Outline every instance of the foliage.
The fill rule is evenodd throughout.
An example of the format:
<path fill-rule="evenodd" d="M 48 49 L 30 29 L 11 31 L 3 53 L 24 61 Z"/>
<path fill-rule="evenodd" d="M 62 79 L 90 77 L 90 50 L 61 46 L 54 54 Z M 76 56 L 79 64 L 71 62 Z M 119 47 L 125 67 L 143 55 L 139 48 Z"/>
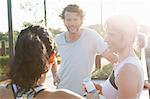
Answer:
<path fill-rule="evenodd" d="M 43 26 L 44 25 L 44 21 L 42 20 L 38 21 L 36 23 L 32 23 L 24 21 L 23 24 L 24 29 L 25 28 L 30 26 L 33 25 L 42 25 Z M 56 29 L 50 28 L 48 28 L 50 32 L 51 32 L 53 37 L 57 34 L 59 34 L 61 32 L 60 28 Z"/>
<path fill-rule="evenodd" d="M 13 33 L 13 39 L 15 43 L 17 39 L 17 38 L 19 34 L 19 33 L 16 29 Z"/>
<path fill-rule="evenodd" d="M 6 75 L 6 74 L 8 70 L 9 56 L 8 55 L 6 56 L 0 56 L 0 76 L 5 75 Z"/>
<path fill-rule="evenodd" d="M 54 36 L 60 33 L 61 32 L 60 28 L 56 29 L 50 28 L 49 29 L 51 32 L 53 36 Z"/>
<path fill-rule="evenodd" d="M 2 67 L 7 66 L 7 65 L 9 61 L 9 56 L 8 55 L 6 56 L 0 56 L 0 67 Z"/>
<path fill-rule="evenodd" d="M 24 21 L 23 23 L 23 27 L 28 27 L 32 25 L 32 23 Z"/>
<path fill-rule="evenodd" d="M 40 21 L 31 22 L 33 23 L 25 21 L 23 23 L 23 28 L 26 28 L 32 25 L 39 25 L 44 26 L 44 21 L 42 20 L 38 20 Z"/>
<path fill-rule="evenodd" d="M 8 50 L 9 47 L 9 37 L 8 32 L 4 33 L 0 33 L 0 49 L 1 47 L 1 42 L 4 41 L 5 41 L 6 53 L 8 53 L 9 48 Z M 16 42 L 19 32 L 16 30 L 14 30 L 13 33 L 13 38 L 14 42 Z"/>
<path fill-rule="evenodd" d="M 0 33 L 0 41 L 4 40 L 2 41 L 8 41 L 8 32 L 6 33 Z"/>
<path fill-rule="evenodd" d="M 102 69 L 99 69 L 92 73 L 92 79 L 107 79 L 111 73 L 112 69 L 112 65 L 110 64 L 105 65 Z"/>

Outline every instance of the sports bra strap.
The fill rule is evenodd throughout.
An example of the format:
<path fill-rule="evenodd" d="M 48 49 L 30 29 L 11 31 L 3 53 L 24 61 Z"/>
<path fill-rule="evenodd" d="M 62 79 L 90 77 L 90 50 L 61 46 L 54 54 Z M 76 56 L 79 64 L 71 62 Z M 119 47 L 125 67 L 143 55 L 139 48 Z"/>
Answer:
<path fill-rule="evenodd" d="M 39 85 L 41 86 L 35 87 L 35 90 L 36 92 L 33 97 L 36 97 L 40 92 L 45 90 L 46 89 L 43 85 Z"/>
<path fill-rule="evenodd" d="M 24 90 L 26 89 L 19 90 L 19 87 L 15 84 L 11 84 L 12 90 L 13 90 L 14 98 L 16 99 L 20 99 L 24 98 L 31 99 L 34 97 L 36 97 L 36 95 L 40 93 L 40 92 L 45 90 L 47 88 L 42 85 L 35 86 L 35 87 L 30 89 L 27 91 Z"/>
<path fill-rule="evenodd" d="M 115 83 L 115 81 L 114 70 L 113 71 L 109 79 L 110 82 L 113 87 L 117 90 L 118 90 L 118 88 Z"/>

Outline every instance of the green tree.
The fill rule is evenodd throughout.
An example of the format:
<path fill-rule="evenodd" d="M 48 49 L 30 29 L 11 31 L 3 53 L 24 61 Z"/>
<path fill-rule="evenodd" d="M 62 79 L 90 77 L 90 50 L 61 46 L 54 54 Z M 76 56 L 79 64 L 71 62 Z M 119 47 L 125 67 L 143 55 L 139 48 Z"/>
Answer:
<path fill-rule="evenodd" d="M 32 25 L 32 23 L 24 21 L 23 23 L 23 27 L 27 27 Z"/>
<path fill-rule="evenodd" d="M 50 28 L 49 29 L 54 37 L 57 33 L 58 34 L 62 32 L 60 28 L 56 29 Z"/>
<path fill-rule="evenodd" d="M 0 33 L 0 48 L 1 46 L 1 41 L 5 41 L 6 43 L 6 48 L 10 47 L 9 46 L 8 44 L 9 40 L 8 36 L 8 32 L 4 32 L 6 33 Z M 13 36 L 14 42 L 16 42 L 19 32 L 16 30 L 13 31 Z"/>
<path fill-rule="evenodd" d="M 3 41 L 8 41 L 8 33 L 0 33 L 0 41 L 5 40 Z"/>
<path fill-rule="evenodd" d="M 14 32 L 13 30 L 13 37 L 15 43 L 19 34 L 19 31 L 15 30 Z"/>

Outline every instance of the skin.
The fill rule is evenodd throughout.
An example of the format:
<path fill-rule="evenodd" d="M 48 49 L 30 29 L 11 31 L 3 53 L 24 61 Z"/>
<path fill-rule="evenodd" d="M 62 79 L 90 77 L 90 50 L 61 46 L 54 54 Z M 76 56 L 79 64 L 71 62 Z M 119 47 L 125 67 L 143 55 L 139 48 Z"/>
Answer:
<path fill-rule="evenodd" d="M 65 33 L 65 35 L 66 41 L 71 42 L 73 42 L 79 39 L 83 30 L 82 30 L 81 26 L 83 22 L 83 17 L 81 17 L 78 13 L 72 12 L 68 12 L 66 11 L 64 15 L 64 19 L 63 20 L 64 24 L 66 27 L 68 31 L 68 32 Z M 116 62 L 117 60 L 117 56 L 113 54 L 108 50 L 105 50 L 102 54 L 102 56 L 112 63 L 112 64 Z M 51 72 L 56 76 L 52 78 L 54 78 L 54 85 L 58 85 L 56 84 L 60 82 L 60 81 L 55 72 L 52 72 L 55 71 L 57 71 L 55 67 L 53 68 L 52 66 L 53 71 Z"/>
<path fill-rule="evenodd" d="M 35 98 L 38 99 L 61 99 L 59 98 L 64 99 L 82 99 L 84 98 L 79 95 L 68 90 L 62 89 L 60 89 L 55 91 L 51 91 L 46 89 L 46 90 L 43 91 L 38 94 Z M 8 87 L 8 88 L 0 86 L 0 99 L 14 99 L 14 95 L 11 87 Z M 46 77 L 46 73 L 44 73 L 44 75 L 43 73 L 39 79 L 38 78 L 37 85 L 41 84 L 39 85 L 42 85 L 44 82 Z M 46 65 L 51 67 L 51 64 L 47 65 L 49 64 Z M 6 82 L 9 84 L 10 82 L 11 81 Z"/>
<path fill-rule="evenodd" d="M 46 90 L 43 91 L 38 94 L 35 98 L 38 99 L 61 99 L 59 98 L 64 99 L 82 99 L 84 98 L 79 95 L 68 90 L 62 89 L 54 91 L 51 91 L 46 89 Z M 0 99 L 14 99 L 14 95 L 11 87 L 9 86 L 8 88 L 0 86 Z M 43 74 L 40 79 L 39 79 L 37 83 L 40 84 L 41 84 L 45 81 L 46 75 L 47 74 Z"/>
<path fill-rule="evenodd" d="M 150 91 L 150 83 L 146 81 L 145 80 L 144 85 L 145 89 L 149 89 Z"/>
<path fill-rule="evenodd" d="M 121 70 L 119 74 L 116 79 L 116 84 L 118 87 L 118 99 L 136 99 L 136 96 L 138 89 L 137 89 L 139 77 L 140 76 L 139 73 L 138 69 L 134 66 L 130 64 L 125 64 L 123 68 Z"/>
<path fill-rule="evenodd" d="M 133 20 L 129 18 L 129 20 L 125 17 L 121 17 L 120 15 L 120 19 L 116 16 L 117 17 L 112 17 L 107 21 L 106 32 L 107 34 L 105 39 L 108 44 L 109 48 L 110 51 L 114 53 L 118 56 L 118 60 L 117 63 L 120 63 L 125 59 L 130 56 L 135 57 L 137 58 L 135 54 L 134 55 L 133 47 L 132 49 L 134 39 L 136 35 L 136 26 L 134 22 L 132 23 L 134 24 L 130 24 Z M 138 93 L 140 89 L 141 91 L 139 84 L 140 79 L 141 81 L 140 74 L 140 70 L 136 66 L 132 64 L 126 63 L 120 70 L 117 76 L 116 77 L 115 81 L 116 85 L 118 88 L 117 98 L 115 99 L 136 99 L 137 91 Z M 102 87 L 101 86 L 96 84 L 96 88 L 101 91 Z M 126 21 L 124 22 L 123 23 L 124 19 L 125 18 Z M 100 94 L 102 94 L 101 92 Z M 128 25 L 130 26 L 127 26 Z"/>
<path fill-rule="evenodd" d="M 137 88 L 138 84 L 138 80 L 139 80 L 140 73 L 137 67 L 131 64 L 125 64 L 121 69 L 119 73 L 116 78 L 116 81 L 115 81 L 118 88 L 118 99 L 136 99 L 136 95 L 138 90 Z M 133 44 L 128 43 L 125 39 L 123 34 L 121 33 L 116 32 L 116 31 L 112 29 L 114 28 L 108 28 L 107 34 L 106 41 L 108 44 L 109 45 L 109 49 L 113 52 L 114 52 L 118 55 L 119 59 L 118 57 L 118 63 L 122 62 L 126 57 L 130 56 L 134 56 L 134 55 L 131 45 Z M 122 41 L 123 42 L 118 42 L 118 41 Z"/>
<path fill-rule="evenodd" d="M 79 39 L 81 35 L 82 31 L 82 29 L 80 28 L 83 22 L 83 18 L 82 17 L 77 14 L 79 13 L 71 12 L 65 12 L 65 16 L 64 20 L 63 20 L 66 27 L 68 31 L 66 34 L 66 40 L 70 42 L 73 42 Z M 102 56 L 106 58 L 106 59 L 112 63 L 115 63 L 117 61 L 117 57 L 108 50 L 105 50 L 105 52 L 103 52 Z"/>
<path fill-rule="evenodd" d="M 70 42 L 77 41 L 75 40 L 79 39 L 82 32 L 82 29 L 80 28 L 82 24 L 83 20 L 78 14 L 79 13 L 71 12 L 65 12 L 65 18 L 63 20 L 64 24 L 66 27 L 68 31 L 66 34 L 66 40 Z"/>
<path fill-rule="evenodd" d="M 116 33 L 113 29 L 109 29 L 111 30 L 107 30 L 107 34 L 105 38 L 105 41 L 108 43 L 110 51 L 113 52 L 118 53 L 118 51 L 125 49 L 122 47 L 124 46 L 119 44 L 121 43 L 117 41 L 122 41 L 123 38 L 121 34 L 120 33 Z"/>
<path fill-rule="evenodd" d="M 61 99 L 59 98 L 64 99 L 84 99 L 82 97 L 78 95 L 67 90 L 62 90 L 52 91 L 46 90 L 41 92 L 34 98 L 39 99 Z M 14 96 L 11 88 L 8 88 L 0 87 L 0 99 L 14 99 Z"/>
<path fill-rule="evenodd" d="M 66 27 L 68 31 L 69 32 L 66 32 L 65 36 L 67 41 L 69 42 L 73 42 L 79 39 L 81 35 L 82 31 L 82 29 L 80 28 L 83 22 L 83 18 L 82 17 L 77 14 L 79 13 L 71 12 L 65 12 L 65 18 L 63 19 L 64 23 L 64 24 Z M 108 50 L 105 50 L 102 55 L 104 57 L 112 63 L 115 63 L 117 61 L 117 57 Z M 57 80 L 57 82 L 59 78 L 56 78 L 55 81 Z M 90 96 L 89 94 L 88 96 Z"/>
<path fill-rule="evenodd" d="M 68 31 L 66 34 L 66 40 L 70 42 L 71 42 L 75 41 L 80 38 L 82 31 L 82 29 L 80 28 L 83 22 L 83 18 L 82 17 L 77 14 L 79 13 L 71 12 L 65 12 L 65 16 L 64 20 L 63 20 L 66 27 Z M 103 52 L 102 56 L 106 58 L 106 59 L 112 63 L 115 63 L 117 61 L 117 57 L 108 50 L 105 50 L 105 52 Z"/>
<path fill-rule="evenodd" d="M 63 20 L 64 24 L 66 27 L 68 31 L 67 33 L 66 31 L 65 38 L 66 36 L 66 41 L 71 42 L 73 42 L 79 39 L 82 32 L 82 29 L 80 28 L 82 24 L 83 20 L 83 18 L 82 17 L 77 14 L 79 13 L 71 12 L 65 12 L 65 16 Z M 60 80 L 56 74 L 57 68 L 55 64 L 52 66 L 52 70 L 51 68 L 52 72 L 54 81 L 54 85 L 58 86 L 57 85 L 57 83 L 61 82 L 60 81 Z"/>
<path fill-rule="evenodd" d="M 81 24 L 82 26 L 83 18 L 81 18 L 81 17 L 78 13 L 72 12 L 65 12 L 65 18 L 63 19 L 64 23 L 64 25 L 65 25 L 67 29 L 70 34 L 78 34 L 80 30 Z"/>

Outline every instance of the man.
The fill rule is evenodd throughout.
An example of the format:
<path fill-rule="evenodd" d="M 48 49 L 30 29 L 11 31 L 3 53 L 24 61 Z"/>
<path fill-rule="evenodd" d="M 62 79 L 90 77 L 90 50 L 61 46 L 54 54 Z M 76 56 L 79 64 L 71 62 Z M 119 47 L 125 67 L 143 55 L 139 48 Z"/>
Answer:
<path fill-rule="evenodd" d="M 137 43 L 135 50 L 136 53 L 139 58 L 140 59 L 141 59 L 142 49 L 144 50 L 144 48 L 146 44 L 146 38 L 144 33 L 138 33 L 137 36 L 137 40 L 136 45 Z"/>
<path fill-rule="evenodd" d="M 56 80 L 54 77 L 54 81 L 57 81 L 58 85 L 56 86 L 59 88 L 65 88 L 73 91 L 81 95 L 85 94 L 84 93 L 82 86 L 82 82 L 84 78 L 89 77 L 90 77 L 96 54 L 99 53 L 111 62 L 113 62 L 112 54 L 107 50 L 107 45 L 104 41 L 103 38 L 94 31 L 86 28 L 81 28 L 82 22 L 83 24 L 83 19 L 84 15 L 83 10 L 79 8 L 79 6 L 74 4 L 70 4 L 65 7 L 60 16 L 62 19 L 68 31 L 57 35 L 55 38 L 55 41 L 62 60 L 61 63 L 61 65 L 57 73 L 58 78 Z"/>

